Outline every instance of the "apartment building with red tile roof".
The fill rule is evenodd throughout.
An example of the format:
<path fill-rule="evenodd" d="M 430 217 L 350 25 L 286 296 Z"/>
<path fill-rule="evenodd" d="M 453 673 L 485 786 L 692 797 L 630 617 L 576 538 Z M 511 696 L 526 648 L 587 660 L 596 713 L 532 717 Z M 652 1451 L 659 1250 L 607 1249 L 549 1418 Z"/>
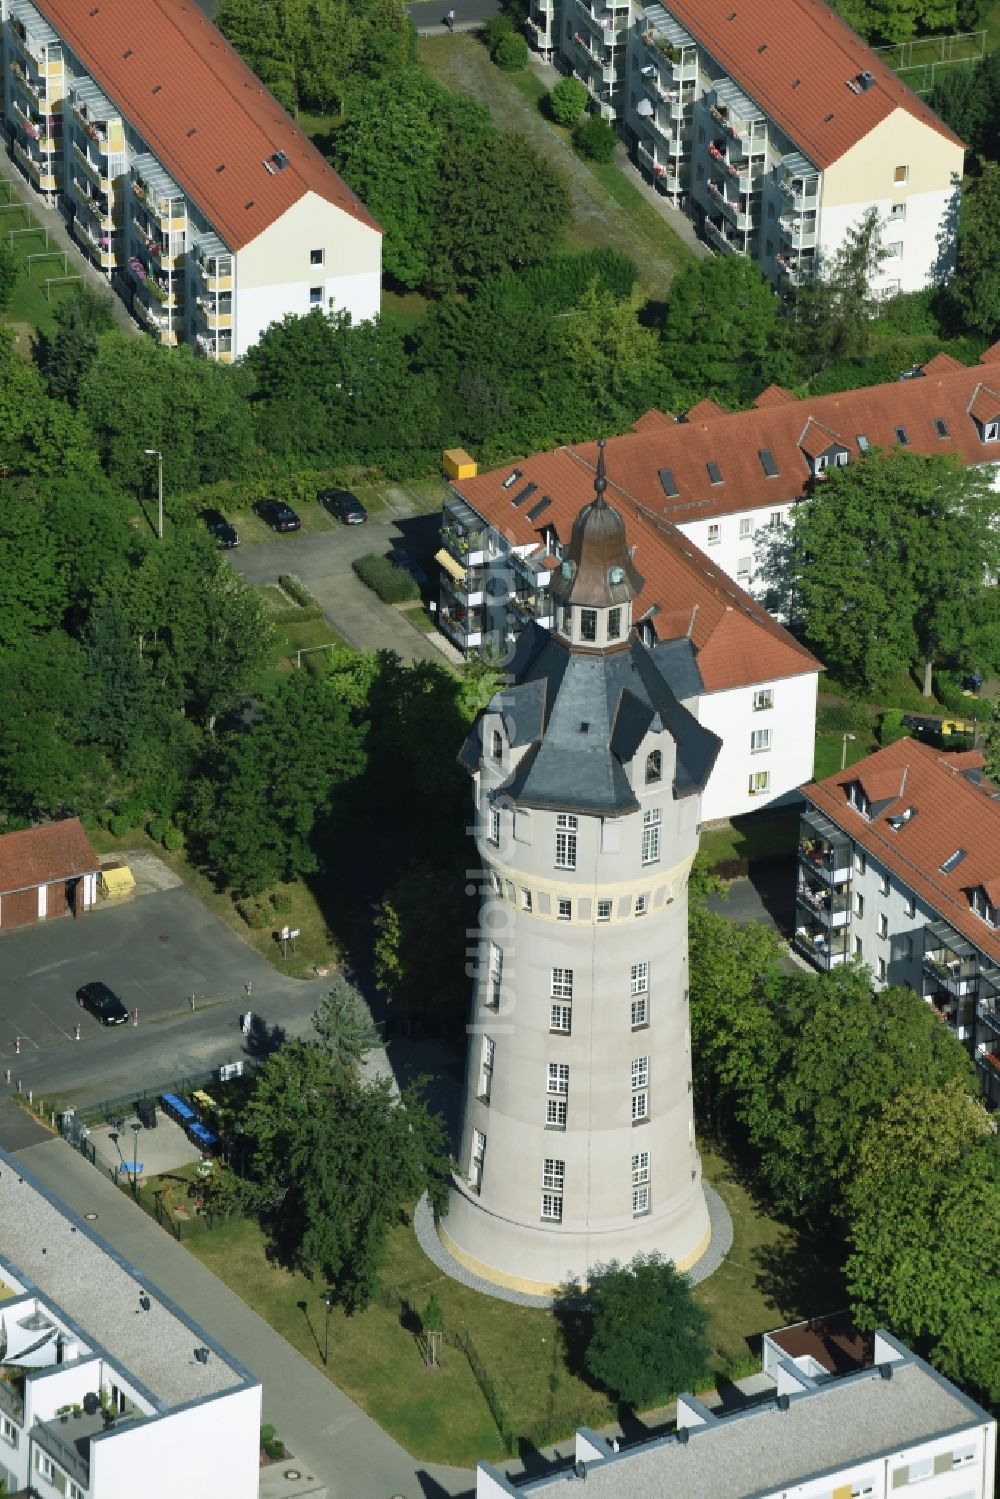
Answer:
<path fill-rule="evenodd" d="M 703 816 L 709 820 L 735 815 L 788 796 L 811 772 L 818 662 L 760 606 L 683 537 L 671 522 L 639 507 L 617 482 L 615 462 L 608 457 L 606 499 L 622 514 L 629 548 L 643 581 L 632 615 L 646 643 L 690 639 L 700 677 L 697 717 L 723 739 L 723 748 L 703 798 Z M 575 518 L 593 490 L 594 474 L 573 450 L 564 449 L 452 484 L 453 499 L 446 504 L 442 527 L 440 619 L 442 630 L 465 651 L 501 647 L 533 620 L 548 628 L 554 619 L 547 586 L 569 540 Z"/>
<path fill-rule="evenodd" d="M 376 314 L 380 298 L 380 229 L 370 214 L 192 0 L 102 0 L 91 6 L 71 0 L 11 0 L 4 27 L 6 120 L 13 158 L 37 190 L 53 202 L 63 199 L 76 239 L 126 300 L 144 327 L 166 344 L 188 342 L 205 355 L 228 361 L 244 352 L 274 319 L 316 306 L 346 308 L 358 319 Z"/>
<path fill-rule="evenodd" d="M 802 788 L 808 806 L 802 817 L 797 898 L 796 946 L 822 970 L 856 956 L 870 965 L 876 985 L 906 984 L 927 999 L 973 1051 L 984 1090 L 1000 1104 L 1000 791 L 984 778 L 982 753 L 947 754 L 910 738 L 875 752 L 845 770 Z"/>
<path fill-rule="evenodd" d="M 786 291 L 836 253 L 868 210 L 877 212 L 888 257 L 873 278 L 878 291 L 914 290 L 951 273 L 964 155 L 963 143 L 822 0 L 632 0 L 533 0 L 527 26 L 537 48 L 583 79 L 600 114 L 618 123 L 640 169 L 675 205 L 690 204 L 711 249 L 750 256 L 780 291 Z"/>

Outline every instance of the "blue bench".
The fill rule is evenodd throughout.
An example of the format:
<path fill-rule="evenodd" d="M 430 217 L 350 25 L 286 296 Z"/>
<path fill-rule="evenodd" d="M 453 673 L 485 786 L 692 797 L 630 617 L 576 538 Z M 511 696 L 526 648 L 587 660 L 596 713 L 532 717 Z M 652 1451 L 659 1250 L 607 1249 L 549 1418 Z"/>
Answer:
<path fill-rule="evenodd" d="M 188 1126 L 197 1120 L 197 1115 L 179 1096 L 168 1093 L 161 1096 L 161 1100 L 166 1111 L 184 1125 Z"/>

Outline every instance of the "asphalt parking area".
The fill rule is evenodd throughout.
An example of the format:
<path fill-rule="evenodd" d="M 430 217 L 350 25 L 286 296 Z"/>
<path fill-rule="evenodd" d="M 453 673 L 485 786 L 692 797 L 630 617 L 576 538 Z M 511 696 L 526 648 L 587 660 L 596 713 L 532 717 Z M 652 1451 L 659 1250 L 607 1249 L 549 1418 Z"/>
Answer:
<path fill-rule="evenodd" d="M 128 1010 L 139 1009 L 140 1023 L 186 1010 L 192 993 L 201 1003 L 241 997 L 248 981 L 261 996 L 283 982 L 271 967 L 203 906 L 191 892 L 182 886 L 154 891 L 128 904 L 113 907 L 100 905 L 77 920 L 66 916 L 40 926 L 23 928 L 0 936 L 0 1055 L 11 1057 L 19 1037 L 22 1054 L 72 1041 L 77 1022 L 84 1038 L 103 1034 L 109 1048 L 132 1026 L 103 1027 L 76 1003 L 75 992 L 85 982 L 101 979 L 119 995 Z"/>

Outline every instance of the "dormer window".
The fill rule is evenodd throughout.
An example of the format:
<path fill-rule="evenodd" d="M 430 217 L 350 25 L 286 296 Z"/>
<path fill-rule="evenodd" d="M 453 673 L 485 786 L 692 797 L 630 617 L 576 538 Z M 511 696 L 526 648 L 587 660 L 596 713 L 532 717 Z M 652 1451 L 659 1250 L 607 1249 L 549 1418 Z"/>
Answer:
<path fill-rule="evenodd" d="M 983 442 L 994 442 L 1000 440 L 1000 422 L 996 421 L 990 421 L 985 424 L 983 430 Z"/>
<path fill-rule="evenodd" d="M 848 802 L 864 817 L 870 820 L 871 810 L 871 803 L 859 781 L 853 781 L 848 788 Z"/>
<path fill-rule="evenodd" d="M 645 781 L 646 785 L 657 783 L 662 779 L 662 753 L 658 750 L 654 750 L 647 755 L 645 773 Z"/>
<path fill-rule="evenodd" d="M 991 902 L 984 887 L 980 886 L 974 889 L 971 894 L 971 901 L 972 907 L 976 914 L 993 928 L 1000 927 L 1000 909 Z"/>

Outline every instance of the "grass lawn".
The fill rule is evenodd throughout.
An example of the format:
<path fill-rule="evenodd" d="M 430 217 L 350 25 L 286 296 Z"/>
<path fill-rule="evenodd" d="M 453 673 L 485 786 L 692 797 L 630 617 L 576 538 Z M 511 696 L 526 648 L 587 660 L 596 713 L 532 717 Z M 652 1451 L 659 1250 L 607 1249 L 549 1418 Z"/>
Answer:
<path fill-rule="evenodd" d="M 212 881 L 189 860 L 185 851 L 167 851 L 142 830 L 134 829 L 117 839 L 106 829 L 88 827 L 88 835 L 99 853 L 118 853 L 127 849 L 143 849 L 156 855 L 195 893 L 205 906 L 281 972 L 292 977 L 314 977 L 313 966 L 325 967 L 337 965 L 338 948 L 315 893 L 307 883 L 300 881 L 276 885 L 273 893 L 288 895 L 292 909 L 286 913 L 276 913 L 265 929 L 251 930 L 240 915 L 231 892 L 217 890 Z M 301 930 L 293 951 L 283 958 L 280 943 L 274 935 L 285 924 Z"/>
<path fill-rule="evenodd" d="M 399 293 L 383 289 L 382 295 L 381 314 L 383 320 L 394 325 L 405 334 L 412 332 L 424 323 L 431 301 L 417 292 Z"/>
<path fill-rule="evenodd" d="M 55 243 L 49 237 L 27 204 L 20 202 L 8 187 L 5 201 L 0 197 L 0 235 L 6 238 L 11 231 L 16 231 L 12 244 L 21 269 L 9 307 L 4 316 L 4 323 L 10 325 L 25 324 L 43 334 L 54 332 L 53 309 L 60 300 L 79 287 L 80 280 L 69 281 L 50 288 L 50 297 L 45 297 L 46 278 L 77 274 L 72 261 L 64 262 L 64 252 L 56 249 Z M 29 270 L 27 256 L 44 254 L 48 251 L 53 258 L 35 261 Z M 21 232 L 33 229 L 31 233 Z"/>
<path fill-rule="evenodd" d="M 438 1296 L 447 1326 L 467 1328 L 518 1434 L 538 1445 L 567 1436 L 577 1424 L 602 1424 L 614 1418 L 607 1399 L 565 1364 L 558 1321 L 552 1313 L 493 1301 L 447 1279 L 423 1255 L 409 1227 L 400 1226 L 391 1234 L 382 1283 L 410 1303 L 419 1316 L 432 1291 Z M 498 1444 L 490 1415 L 460 1351 L 446 1347 L 440 1374 L 425 1373 L 413 1326 L 395 1310 L 378 1303 L 350 1319 L 335 1309 L 330 1318 L 330 1377 L 417 1458 L 470 1466 L 479 1458 L 498 1458 Z M 723 1370 L 748 1356 L 762 1332 L 791 1319 L 842 1305 L 843 1292 L 833 1265 L 800 1244 L 795 1233 L 761 1212 L 719 1154 L 703 1150 L 705 1171 L 725 1200 L 734 1219 L 734 1249 L 724 1266 L 695 1292 L 711 1314 L 710 1332 L 716 1367 Z M 234 1221 L 193 1238 L 189 1249 L 319 1369 L 325 1331 L 320 1285 L 268 1263 L 262 1234 L 253 1222 Z"/>
<path fill-rule="evenodd" d="M 794 855 L 798 838 L 798 815 L 787 810 L 769 811 L 765 810 L 733 819 L 729 827 L 703 832 L 699 845 L 712 867 L 721 862 L 736 859 L 760 859 Z"/>
<path fill-rule="evenodd" d="M 818 734 L 816 738 L 814 768 L 814 779 L 820 780 L 833 774 L 840 769 L 844 744 L 842 732 L 831 731 Z M 847 753 L 846 764 L 852 765 L 879 747 L 874 734 L 858 732 L 853 740 L 848 740 L 846 746 Z"/>

